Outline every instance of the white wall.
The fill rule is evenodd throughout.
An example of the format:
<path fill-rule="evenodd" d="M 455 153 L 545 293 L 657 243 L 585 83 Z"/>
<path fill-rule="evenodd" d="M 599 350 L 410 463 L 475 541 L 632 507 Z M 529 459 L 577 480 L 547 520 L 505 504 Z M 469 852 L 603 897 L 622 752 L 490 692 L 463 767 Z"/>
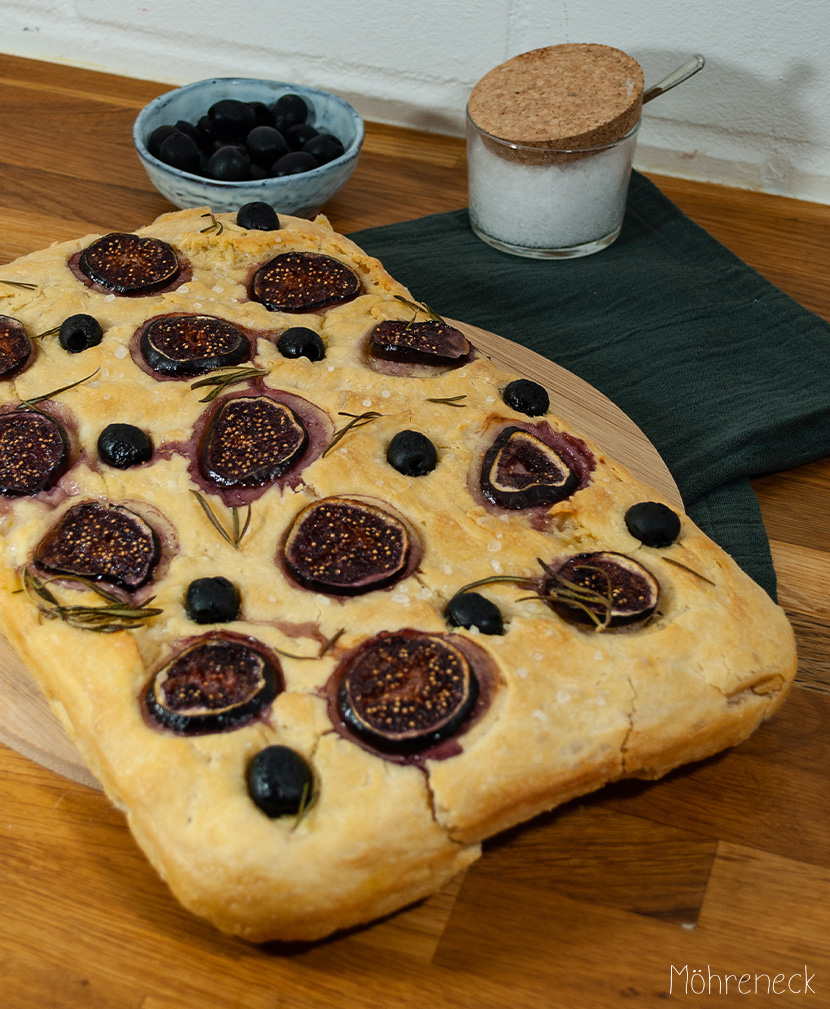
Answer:
<path fill-rule="evenodd" d="M 830 2 L 820 0 L 744 0 L 742 13 L 730 13 L 724 0 L 474 0 L 377 0 L 360 5 L 342 0 L 58 0 L 3 0 L 0 51 L 178 84 L 210 76 L 261 76 L 316 85 L 338 92 L 352 101 L 365 118 L 462 135 L 465 104 L 474 83 L 494 66 L 525 50 L 562 42 L 596 42 L 620 47 L 640 61 L 650 85 L 694 52 L 704 53 L 708 65 L 695 78 L 647 106 L 636 158 L 638 168 L 830 203 Z"/>

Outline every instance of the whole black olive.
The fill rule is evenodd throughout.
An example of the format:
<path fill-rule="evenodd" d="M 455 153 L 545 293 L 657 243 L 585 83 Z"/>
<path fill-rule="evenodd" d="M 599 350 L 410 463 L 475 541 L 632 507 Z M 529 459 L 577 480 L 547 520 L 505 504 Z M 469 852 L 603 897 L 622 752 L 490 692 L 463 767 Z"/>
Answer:
<path fill-rule="evenodd" d="M 312 361 L 322 360 L 325 356 L 325 344 L 317 332 L 307 327 L 292 327 L 281 334 L 277 342 L 277 348 L 284 357 L 292 359 L 304 357 Z"/>
<path fill-rule="evenodd" d="M 146 433 L 133 425 L 121 423 L 114 423 L 106 426 L 99 435 L 97 446 L 100 458 L 109 465 L 118 469 L 126 469 L 150 460 L 153 452 L 152 441 Z"/>
<path fill-rule="evenodd" d="M 101 343 L 103 336 L 103 331 L 99 322 L 92 316 L 85 314 L 77 314 L 67 318 L 60 326 L 59 335 L 59 341 L 62 348 L 70 353 L 79 353 Z"/>
<path fill-rule="evenodd" d="M 248 765 L 246 776 L 249 795 L 258 808 L 272 819 L 287 815 L 295 815 L 308 805 L 311 798 L 313 782 L 312 772 L 304 758 L 294 750 L 282 745 L 272 745 L 258 752 Z"/>
<path fill-rule="evenodd" d="M 237 618 L 240 605 L 240 592 L 230 580 L 222 576 L 197 578 L 189 584 L 186 594 L 185 605 L 188 618 L 200 624 L 230 622 Z"/>
<path fill-rule="evenodd" d="M 425 475 L 435 469 L 438 459 L 435 446 L 426 436 L 419 432 L 411 430 L 406 430 L 397 433 L 390 442 L 386 454 L 387 460 L 392 467 L 404 475 L 411 476 L 420 476 Z"/>
<path fill-rule="evenodd" d="M 680 519 L 676 512 L 664 504 L 656 502 L 641 502 L 629 508 L 625 514 L 625 521 L 628 531 L 646 546 L 661 548 L 670 546 L 677 538 L 681 529 Z"/>
<path fill-rule="evenodd" d="M 492 635 L 502 635 L 504 631 L 503 618 L 500 610 L 494 603 L 478 593 L 472 591 L 459 593 L 452 597 L 445 609 L 444 614 L 449 623 L 453 626 L 457 626 L 466 628 L 477 627 L 481 633 Z"/>
<path fill-rule="evenodd" d="M 539 416 L 547 413 L 550 407 L 550 402 L 548 393 L 542 386 L 528 379 L 516 379 L 508 384 L 503 391 L 502 396 L 504 402 L 513 409 L 528 416 Z"/>

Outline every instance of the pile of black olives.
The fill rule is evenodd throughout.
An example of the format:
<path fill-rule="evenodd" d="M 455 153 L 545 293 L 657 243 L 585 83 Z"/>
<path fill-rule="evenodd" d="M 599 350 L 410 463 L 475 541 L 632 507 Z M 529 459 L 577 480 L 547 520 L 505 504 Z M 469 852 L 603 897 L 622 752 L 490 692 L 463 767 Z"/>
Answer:
<path fill-rule="evenodd" d="M 223 99 L 213 104 L 195 124 L 183 120 L 156 128 L 147 139 L 147 148 L 152 155 L 174 168 L 208 178 L 223 181 L 250 181 L 304 173 L 336 159 L 344 154 L 344 145 L 338 138 L 311 125 L 313 110 L 301 96 L 286 93 L 272 105 L 256 101 L 247 102 L 236 99 Z"/>

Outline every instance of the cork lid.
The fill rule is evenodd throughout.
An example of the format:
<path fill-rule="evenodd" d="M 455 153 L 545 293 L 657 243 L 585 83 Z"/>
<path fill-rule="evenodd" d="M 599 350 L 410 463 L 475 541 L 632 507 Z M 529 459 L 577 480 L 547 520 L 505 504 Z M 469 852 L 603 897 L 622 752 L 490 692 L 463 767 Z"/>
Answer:
<path fill-rule="evenodd" d="M 615 142 L 632 130 L 640 118 L 643 92 L 643 71 L 635 60 L 619 49 L 597 44 L 563 44 L 538 49 L 522 54 L 496 67 L 483 77 L 473 89 L 468 106 L 469 116 L 478 127 L 493 136 L 509 142 L 535 147 L 550 147 L 562 149 L 582 149 Z"/>

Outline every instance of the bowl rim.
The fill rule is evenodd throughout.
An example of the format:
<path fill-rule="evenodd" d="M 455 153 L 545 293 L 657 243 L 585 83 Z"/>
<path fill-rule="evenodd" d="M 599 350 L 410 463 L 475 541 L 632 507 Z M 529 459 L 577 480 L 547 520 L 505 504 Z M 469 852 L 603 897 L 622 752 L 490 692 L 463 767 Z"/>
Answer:
<path fill-rule="evenodd" d="M 321 177 L 315 173 L 322 173 L 333 166 L 343 167 L 360 153 L 365 137 L 365 125 L 363 119 L 351 103 L 335 93 L 309 85 L 262 78 L 230 77 L 215 77 L 172 88 L 153 99 L 140 110 L 133 123 L 132 136 L 134 146 L 140 158 L 170 176 L 191 180 L 205 186 L 222 189 L 238 187 L 266 188 L 270 186 L 288 183 L 295 176 L 272 177 L 254 180 L 216 180 L 179 169 L 165 163 L 150 153 L 143 138 L 142 131 L 143 123 L 161 100 L 173 94 L 203 88 L 207 85 L 227 83 L 251 84 L 267 84 L 290 89 L 312 96 L 321 95 L 338 103 L 351 113 L 355 126 L 355 137 L 341 156 L 301 174 L 304 179 Z"/>

